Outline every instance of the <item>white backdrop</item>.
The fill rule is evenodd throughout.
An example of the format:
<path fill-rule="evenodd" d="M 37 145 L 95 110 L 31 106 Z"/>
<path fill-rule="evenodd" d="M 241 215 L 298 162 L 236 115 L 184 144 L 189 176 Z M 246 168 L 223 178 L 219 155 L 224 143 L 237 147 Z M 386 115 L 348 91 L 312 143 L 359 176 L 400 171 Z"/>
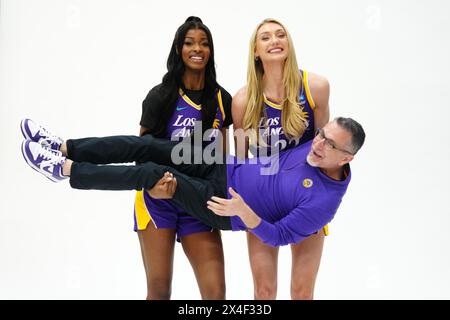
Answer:
<path fill-rule="evenodd" d="M 0 134 L 2 143 L 0 173 L 0 299 L 143 299 L 146 294 L 145 276 L 137 236 L 132 230 L 133 192 L 101 192 L 72 190 L 67 183 L 55 184 L 32 171 L 21 158 L 19 121 L 27 116 L 48 125 L 53 131 L 67 137 L 138 134 L 142 100 L 150 88 L 161 81 L 175 29 L 190 15 L 199 15 L 211 29 L 215 43 L 218 80 L 232 95 L 245 83 L 248 42 L 255 25 L 267 16 L 283 21 L 293 37 L 302 68 L 327 76 L 331 84 L 331 115 L 351 116 L 363 124 L 367 134 L 366 144 L 353 162 L 353 180 L 335 219 L 330 226 L 331 235 L 327 238 L 316 288 L 316 299 L 450 299 L 450 236 L 447 229 L 450 222 L 449 195 L 450 131 L 448 127 L 450 88 L 449 2 L 444 0 L 416 1 L 346 0 L 214 1 L 74 0 L 0 0 Z M 253 291 L 244 233 L 224 232 L 223 237 L 226 262 L 227 297 L 231 299 L 252 299 Z M 181 247 L 177 244 L 173 285 L 173 299 L 200 299 L 193 273 Z M 284 246 L 280 253 L 278 299 L 289 299 L 290 249 Z"/>

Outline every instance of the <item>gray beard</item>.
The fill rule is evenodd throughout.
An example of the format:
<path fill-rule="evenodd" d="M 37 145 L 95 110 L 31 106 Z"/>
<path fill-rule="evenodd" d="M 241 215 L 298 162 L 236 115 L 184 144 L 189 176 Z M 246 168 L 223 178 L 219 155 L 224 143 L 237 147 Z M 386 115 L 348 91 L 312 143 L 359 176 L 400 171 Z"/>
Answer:
<path fill-rule="evenodd" d="M 313 162 L 311 155 L 310 157 L 310 153 L 308 153 L 307 158 L 307 160 L 306 158 L 308 164 L 313 167 L 318 167 L 318 164 L 314 163 L 314 160 Z"/>

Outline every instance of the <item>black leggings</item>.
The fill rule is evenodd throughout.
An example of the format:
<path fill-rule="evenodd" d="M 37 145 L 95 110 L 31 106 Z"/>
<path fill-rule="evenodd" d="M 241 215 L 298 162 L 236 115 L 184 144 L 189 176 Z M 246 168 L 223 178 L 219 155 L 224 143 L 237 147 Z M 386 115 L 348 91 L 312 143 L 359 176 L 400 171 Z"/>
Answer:
<path fill-rule="evenodd" d="M 213 195 L 227 199 L 227 175 L 226 164 L 174 164 L 171 157 L 173 148 L 178 144 L 169 140 L 156 138 L 150 135 L 140 137 L 134 136 L 115 136 L 100 138 L 88 138 L 67 140 L 68 158 L 74 161 L 71 169 L 70 186 L 77 189 L 114 190 L 146 190 L 152 188 L 163 175 L 167 171 L 171 172 L 177 180 L 177 188 L 171 201 L 191 215 L 214 228 L 225 230 L 231 230 L 230 218 L 216 215 L 206 207 L 206 203 Z M 202 148 L 190 145 L 182 150 L 189 150 L 187 155 L 192 161 L 198 152 L 203 152 Z M 140 163 L 136 165 L 105 165 L 113 163 L 128 163 L 130 162 Z"/>

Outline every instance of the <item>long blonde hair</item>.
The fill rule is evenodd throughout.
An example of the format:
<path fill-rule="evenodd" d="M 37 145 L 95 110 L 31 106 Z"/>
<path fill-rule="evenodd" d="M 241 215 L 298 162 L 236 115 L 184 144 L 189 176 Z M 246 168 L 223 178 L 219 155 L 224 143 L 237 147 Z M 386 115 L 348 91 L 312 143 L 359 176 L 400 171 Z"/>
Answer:
<path fill-rule="evenodd" d="M 262 82 L 264 71 L 262 63 L 259 59 L 255 61 L 255 54 L 257 35 L 260 28 L 267 23 L 275 23 L 281 26 L 286 33 L 289 46 L 289 53 L 284 65 L 283 74 L 283 82 L 285 90 L 285 98 L 282 103 L 282 116 L 281 122 L 284 133 L 288 139 L 301 137 L 306 129 L 306 120 L 303 115 L 301 108 L 299 108 L 299 90 L 303 91 L 303 86 L 301 77 L 297 62 L 292 39 L 287 30 L 280 22 L 274 19 L 264 19 L 256 28 L 250 39 L 249 54 L 247 76 L 247 102 L 243 122 L 243 130 L 251 129 L 251 132 L 258 132 L 256 144 L 259 140 L 259 126 L 262 114 L 266 120 L 267 117 L 264 106 L 264 96 Z M 250 142 L 255 144 L 255 141 Z"/>

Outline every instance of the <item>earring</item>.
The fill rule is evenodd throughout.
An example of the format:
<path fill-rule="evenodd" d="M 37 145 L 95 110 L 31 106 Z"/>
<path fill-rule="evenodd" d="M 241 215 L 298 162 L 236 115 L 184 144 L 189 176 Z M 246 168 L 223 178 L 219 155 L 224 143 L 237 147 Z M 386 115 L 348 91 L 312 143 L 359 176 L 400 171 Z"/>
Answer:
<path fill-rule="evenodd" d="M 255 61 L 259 61 L 259 57 L 257 55 L 255 58 Z"/>

